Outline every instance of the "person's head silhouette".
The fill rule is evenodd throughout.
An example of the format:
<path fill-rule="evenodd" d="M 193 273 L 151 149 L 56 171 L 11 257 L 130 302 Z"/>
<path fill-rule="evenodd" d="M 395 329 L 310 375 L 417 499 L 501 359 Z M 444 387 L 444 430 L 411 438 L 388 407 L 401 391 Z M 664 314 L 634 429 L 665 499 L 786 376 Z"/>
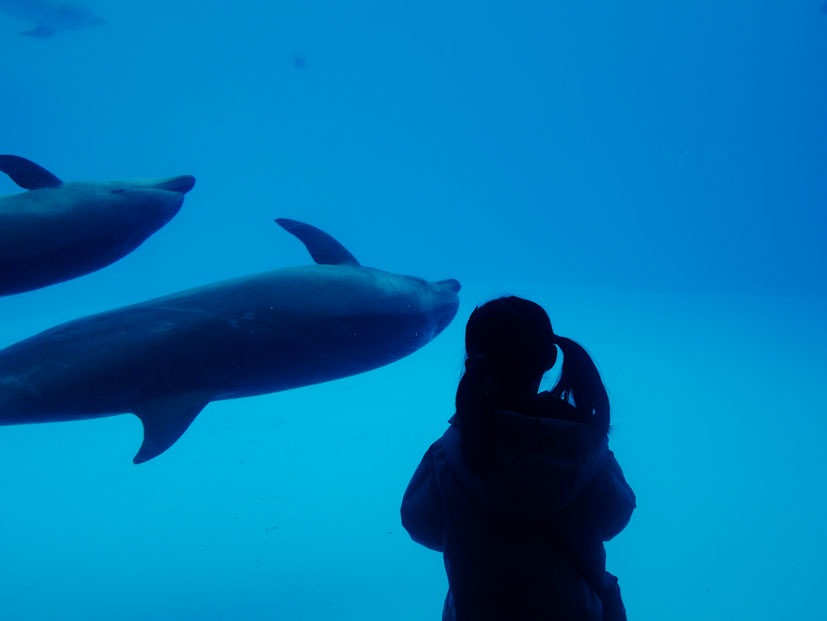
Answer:
<path fill-rule="evenodd" d="M 557 355 L 551 323 L 545 311 L 536 303 L 514 296 L 495 299 L 475 309 L 467 322 L 465 339 L 466 351 L 466 370 L 479 371 L 489 384 L 490 396 L 501 401 L 498 405 L 513 405 L 519 399 L 536 394 L 544 373 L 554 365 Z"/>
<path fill-rule="evenodd" d="M 466 325 L 466 353 L 465 372 L 458 387 L 456 399 L 457 421 L 461 439 L 463 458 L 471 469 L 482 472 L 489 467 L 496 441 L 493 414 L 497 409 L 520 411 L 526 402 L 536 396 L 544 373 L 554 366 L 559 348 L 563 354 L 563 366 L 560 379 L 550 395 L 575 403 L 579 420 L 591 425 L 597 434 L 606 435 L 609 425 L 609 403 L 605 388 L 596 367 L 587 352 L 574 341 L 554 334 L 548 315 L 538 303 L 512 296 L 495 299 L 475 309 Z"/>

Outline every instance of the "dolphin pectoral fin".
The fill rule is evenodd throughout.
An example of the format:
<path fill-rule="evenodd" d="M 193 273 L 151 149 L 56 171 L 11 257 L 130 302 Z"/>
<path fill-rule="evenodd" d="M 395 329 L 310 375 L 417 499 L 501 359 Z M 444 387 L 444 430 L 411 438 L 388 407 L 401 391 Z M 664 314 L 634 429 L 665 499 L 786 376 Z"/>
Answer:
<path fill-rule="evenodd" d="M 56 187 L 61 185 L 62 181 L 50 172 L 38 165 L 22 157 L 11 155 L 0 155 L 0 171 L 5 173 L 19 186 L 25 189 L 32 190 L 47 187 Z"/>
<path fill-rule="evenodd" d="M 141 448 L 134 458 L 133 463 L 140 464 L 161 454 L 173 445 L 187 429 L 203 408 L 209 403 L 210 399 L 208 395 L 197 393 L 184 393 L 152 399 L 141 404 L 135 408 L 135 413 L 142 421 L 144 432 L 144 438 Z"/>
<path fill-rule="evenodd" d="M 345 247 L 328 234 L 314 226 L 291 219 L 279 218 L 274 221 L 284 229 L 302 241 L 316 263 L 321 264 L 360 266 L 359 262 L 355 258 Z"/>
<path fill-rule="evenodd" d="M 57 30 L 44 26 L 37 26 L 33 30 L 17 33 L 23 36 L 34 38 L 46 38 L 51 36 L 55 34 Z"/>

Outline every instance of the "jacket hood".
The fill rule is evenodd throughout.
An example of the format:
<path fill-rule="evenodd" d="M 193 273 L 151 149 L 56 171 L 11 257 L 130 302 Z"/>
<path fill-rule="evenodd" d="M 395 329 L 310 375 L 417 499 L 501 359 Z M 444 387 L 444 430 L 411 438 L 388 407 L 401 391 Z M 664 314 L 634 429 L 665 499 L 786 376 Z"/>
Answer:
<path fill-rule="evenodd" d="M 450 467 L 464 487 L 485 506 L 498 513 L 530 520 L 548 518 L 565 507 L 593 480 L 604 464 L 608 455 L 608 444 L 606 438 L 598 438 L 586 424 L 574 421 L 574 407 L 563 401 L 540 398 L 534 406 L 525 408 L 523 412 L 501 410 L 494 413 L 497 444 L 493 467 L 481 476 L 469 469 L 462 458 L 459 430 L 455 419 L 440 441 Z"/>

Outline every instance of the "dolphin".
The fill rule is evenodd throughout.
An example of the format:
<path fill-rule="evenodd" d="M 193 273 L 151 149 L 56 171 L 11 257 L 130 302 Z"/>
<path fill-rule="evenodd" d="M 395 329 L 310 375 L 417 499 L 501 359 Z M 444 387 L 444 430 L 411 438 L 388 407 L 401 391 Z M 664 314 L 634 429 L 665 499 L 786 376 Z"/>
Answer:
<path fill-rule="evenodd" d="M 133 251 L 165 224 L 179 211 L 186 193 L 194 187 L 195 179 L 191 176 L 180 176 L 163 179 L 98 182 L 63 182 L 45 169 L 21 157 L 10 155 L 0 155 L 0 170 L 28 192 L 0 197 L 0 296 L 28 291 L 74 278 L 101 269 Z"/>
<path fill-rule="evenodd" d="M 278 218 L 277 223 L 304 243 L 316 264 L 284 268 L 220 282 L 71 321 L 0 350 L 0 425 L 69 421 L 132 413 L 143 422 L 143 443 L 133 461 L 140 464 L 162 453 L 178 440 L 199 413 L 211 401 L 249 397 L 305 386 L 366 372 L 405 357 L 431 341 L 451 322 L 457 312 L 459 283 L 452 279 L 433 282 L 362 266 L 340 243 L 316 227 L 293 220 Z"/>
<path fill-rule="evenodd" d="M 33 29 L 18 34 L 35 38 L 43 38 L 48 37 L 62 30 L 77 30 L 106 24 L 105 20 L 97 16 L 89 9 L 81 5 L 47 0 L 0 0 L 0 12 L 14 18 L 20 19 L 34 24 Z"/>

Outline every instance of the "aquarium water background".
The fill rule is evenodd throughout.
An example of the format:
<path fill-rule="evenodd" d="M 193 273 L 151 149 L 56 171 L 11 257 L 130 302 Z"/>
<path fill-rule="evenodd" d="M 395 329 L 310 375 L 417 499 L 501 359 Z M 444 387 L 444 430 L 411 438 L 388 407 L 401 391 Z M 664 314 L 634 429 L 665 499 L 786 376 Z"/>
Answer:
<path fill-rule="evenodd" d="M 171 450 L 141 466 L 131 464 L 143 436 L 138 418 L 126 415 L 83 422 L 0 427 L 0 618 L 6 620 L 438 620 L 446 584 L 440 555 L 415 545 L 401 527 L 398 509 L 406 484 L 426 447 L 445 430 L 462 364 L 464 322 L 476 304 L 506 292 L 530 297 L 547 307 L 557 332 L 583 342 L 597 360 L 612 398 L 614 427 L 611 444 L 639 500 L 629 527 L 608 545 L 609 569 L 619 575 L 630 620 L 822 619 L 827 541 L 825 494 L 827 247 L 827 10 L 819 1 L 458 2 L 89 0 L 108 25 L 38 40 L 16 36 L 30 25 L 0 15 L 0 151 L 29 157 L 65 180 L 194 175 L 198 180 L 179 215 L 135 252 L 101 271 L 58 285 L 0 300 L 0 347 L 69 319 L 230 277 L 311 261 L 303 246 L 272 223 L 275 216 L 302 219 L 333 234 L 365 265 L 432 279 L 456 278 L 463 284 L 459 316 L 432 344 L 397 363 L 356 377 L 267 396 L 210 404 Z M 19 191 L 3 176 L 0 193 Z"/>

